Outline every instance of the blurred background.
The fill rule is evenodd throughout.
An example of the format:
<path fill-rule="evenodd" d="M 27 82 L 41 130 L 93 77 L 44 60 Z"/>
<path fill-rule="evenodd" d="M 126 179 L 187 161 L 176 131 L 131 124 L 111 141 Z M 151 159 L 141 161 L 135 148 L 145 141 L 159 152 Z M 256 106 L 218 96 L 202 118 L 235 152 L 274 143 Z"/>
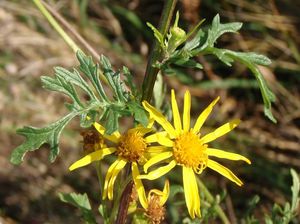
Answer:
<path fill-rule="evenodd" d="M 292 183 L 289 168 L 293 168 L 300 172 L 300 55 L 299 49 L 300 1 L 284 0 L 205 0 L 180 0 L 177 6 L 181 14 L 181 26 L 188 30 L 200 20 L 206 18 L 203 27 L 209 25 L 213 17 L 219 12 L 222 22 L 240 21 L 244 24 L 239 34 L 227 34 L 221 37 L 217 43 L 219 47 L 242 51 L 254 51 L 268 56 L 274 62 L 268 67 L 261 67 L 261 71 L 278 99 L 272 109 L 278 123 L 274 124 L 263 115 L 263 105 L 259 90 L 254 78 L 246 68 L 236 63 L 232 68 L 226 67 L 214 58 L 202 57 L 197 58 L 204 66 L 203 71 L 186 70 L 184 75 L 164 77 L 165 81 L 168 85 L 168 94 L 170 88 L 177 89 L 179 101 L 181 102 L 185 89 L 189 88 L 193 96 L 192 115 L 197 116 L 208 103 L 217 95 L 221 95 L 221 101 L 210 118 L 206 123 L 207 131 L 233 118 L 240 118 L 243 122 L 234 132 L 218 141 L 216 146 L 243 154 L 251 159 L 254 164 L 250 166 L 240 163 L 222 163 L 236 172 L 245 184 L 242 188 L 238 188 L 219 175 L 214 175 L 213 171 L 205 171 L 201 177 L 213 194 L 219 194 L 226 190 L 227 195 L 222 204 L 232 223 L 239 223 L 249 209 L 249 201 L 257 194 L 261 199 L 254 209 L 255 217 L 262 220 L 265 213 L 269 213 L 274 203 L 282 204 L 291 199 L 290 187 Z M 9 157 L 13 149 L 23 142 L 23 138 L 15 134 L 17 128 L 27 125 L 41 127 L 55 121 L 68 112 L 64 106 L 65 97 L 45 90 L 41 87 L 40 76 L 45 75 L 54 76 L 53 66 L 62 66 L 70 69 L 78 65 L 74 53 L 50 25 L 30 0 L 0 0 L 0 149 L 0 223 L 81 223 L 76 209 L 59 201 L 57 196 L 58 192 L 87 192 L 96 211 L 99 194 L 94 190 L 99 188 L 95 171 L 92 166 L 69 173 L 68 166 L 82 155 L 82 137 L 78 134 L 81 130 L 77 121 L 72 122 L 65 130 L 61 138 L 61 154 L 53 164 L 48 163 L 48 147 L 27 154 L 23 163 L 19 166 L 10 165 Z M 139 84 L 142 81 L 151 44 L 153 40 L 151 30 L 145 25 L 147 21 L 157 26 L 164 0 L 56 0 L 48 0 L 47 3 L 70 23 L 98 53 L 109 57 L 116 70 L 126 64 Z"/>

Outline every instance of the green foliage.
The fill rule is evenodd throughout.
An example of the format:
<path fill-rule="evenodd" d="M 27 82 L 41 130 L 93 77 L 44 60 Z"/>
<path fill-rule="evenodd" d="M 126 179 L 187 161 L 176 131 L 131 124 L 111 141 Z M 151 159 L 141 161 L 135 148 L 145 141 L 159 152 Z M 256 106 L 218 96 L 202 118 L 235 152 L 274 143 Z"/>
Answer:
<path fill-rule="evenodd" d="M 91 207 L 87 194 L 65 193 L 59 193 L 59 196 L 60 200 L 66 203 L 68 203 L 80 209 L 83 219 L 87 224 L 96 224 L 96 221 L 94 215 L 93 215 Z"/>
<path fill-rule="evenodd" d="M 105 126 L 107 134 L 111 134 L 119 128 L 118 122 L 120 117 L 132 115 L 136 121 L 146 126 L 148 121 L 147 115 L 140 103 L 140 97 L 141 95 L 135 85 L 133 84 L 131 75 L 128 69 L 124 66 L 123 71 L 125 78 L 123 83 L 120 71 L 114 71 L 107 57 L 101 56 L 100 60 L 100 64 L 94 64 L 91 58 L 86 56 L 81 51 L 77 51 L 77 57 L 80 63 L 79 67 L 81 74 L 75 69 L 72 71 L 59 67 L 55 67 L 55 78 L 44 76 L 41 78 L 44 88 L 53 91 L 60 92 L 67 96 L 72 100 L 72 104 L 66 104 L 67 109 L 70 111 L 66 116 L 55 122 L 43 128 L 27 127 L 17 130 L 17 133 L 26 137 L 26 141 L 14 150 L 11 156 L 11 162 L 15 164 L 20 164 L 28 151 L 33 151 L 39 148 L 42 144 L 46 143 L 50 145 L 50 153 L 49 160 L 53 163 L 59 152 L 59 138 L 62 131 L 67 124 L 76 116 L 80 116 L 81 126 L 88 127 L 95 121 L 100 121 Z M 101 83 L 100 75 L 108 84 L 113 93 L 112 100 L 107 96 Z M 79 97 L 78 90 L 84 93 L 89 99 L 83 100 Z M 100 73 L 100 67 L 103 71 L 103 74 Z M 124 82 L 129 85 L 125 87 Z"/>
<path fill-rule="evenodd" d="M 42 144 L 47 143 L 50 145 L 50 152 L 49 159 L 52 163 L 57 156 L 59 151 L 58 144 L 60 135 L 63 129 L 66 125 L 76 114 L 71 112 L 70 114 L 44 128 L 26 127 L 17 130 L 17 133 L 26 137 L 26 141 L 15 149 L 12 153 L 10 161 L 14 164 L 20 164 L 23 160 L 24 155 L 29 151 L 33 151 L 39 148 Z"/>
<path fill-rule="evenodd" d="M 198 28 L 203 21 L 202 21 L 187 35 L 183 34 L 184 31 L 178 27 L 178 16 L 176 17 L 174 25 L 170 29 L 169 33 L 166 38 L 155 28 L 151 25 L 148 24 L 154 32 L 154 36 L 158 41 L 164 53 L 164 57 L 153 65 L 168 74 L 187 74 L 181 73 L 178 67 L 185 67 L 197 69 L 201 69 L 204 67 L 193 58 L 199 55 L 214 55 L 221 61 L 228 66 L 232 66 L 232 63 L 237 61 L 245 65 L 252 72 L 255 77 L 260 89 L 264 104 L 264 113 L 270 120 L 276 123 L 276 120 L 272 114 L 271 109 L 272 103 L 275 102 L 275 97 L 266 82 L 258 67 L 258 65 L 268 66 L 271 62 L 271 60 L 265 56 L 250 52 L 237 52 L 226 49 L 217 48 L 215 45 L 220 36 L 226 33 L 236 33 L 242 27 L 242 23 L 237 22 L 221 24 L 219 15 L 216 15 L 213 20 L 212 25 L 207 31 Z M 195 32 L 194 37 L 187 41 Z"/>
<path fill-rule="evenodd" d="M 292 222 L 298 214 L 300 196 L 299 198 L 300 186 L 300 184 L 299 177 L 297 173 L 294 169 L 291 169 L 290 172 L 292 177 L 293 183 L 291 188 L 292 194 L 292 198 L 291 203 L 287 202 L 285 204 L 283 207 L 275 203 L 273 207 L 270 215 L 266 214 L 265 217 L 265 223 L 268 224 L 287 224 Z M 250 224 L 258 224 L 259 222 L 252 213 L 252 212 L 260 200 L 258 196 L 255 196 L 249 203 L 249 207 L 244 220 L 245 223 Z"/>
<path fill-rule="evenodd" d="M 268 224 L 287 224 L 291 222 L 298 215 L 299 201 L 300 200 L 299 193 L 299 187 L 300 183 L 298 174 L 295 170 L 291 169 L 290 171 L 292 176 L 293 182 L 293 184 L 291 188 L 292 194 L 292 199 L 291 203 L 287 202 L 282 208 L 279 204 L 274 204 L 271 214 L 271 217 L 267 215 L 266 214 L 265 221 Z"/>

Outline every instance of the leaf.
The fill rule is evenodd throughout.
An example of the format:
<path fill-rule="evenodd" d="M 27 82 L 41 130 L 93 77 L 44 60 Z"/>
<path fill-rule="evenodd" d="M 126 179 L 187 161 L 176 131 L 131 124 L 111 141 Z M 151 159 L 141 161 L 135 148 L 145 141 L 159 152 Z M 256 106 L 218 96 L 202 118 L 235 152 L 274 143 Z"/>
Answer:
<path fill-rule="evenodd" d="M 128 68 L 124 66 L 123 67 L 123 73 L 125 76 L 126 77 L 125 84 L 130 88 L 132 95 L 139 99 L 141 99 L 141 97 L 138 92 L 138 90 L 134 82 L 133 83 L 133 78 Z"/>
<path fill-rule="evenodd" d="M 142 106 L 138 102 L 134 101 L 130 101 L 126 104 L 133 115 L 135 120 L 142 124 L 145 128 L 147 126 L 148 122 L 148 115 L 147 113 Z"/>
<path fill-rule="evenodd" d="M 163 36 L 151 23 L 147 22 L 147 24 L 146 22 L 147 26 L 151 28 L 153 32 L 155 37 L 160 44 L 161 48 L 164 49 L 166 48 L 164 41 L 164 37 Z"/>
<path fill-rule="evenodd" d="M 206 43 L 209 47 L 213 47 L 216 41 L 219 37 L 225 33 L 231 32 L 233 33 L 237 32 L 242 26 L 242 23 L 237 22 L 221 24 L 219 14 L 217 14 L 214 18 L 212 22 L 212 27 L 209 29 Z"/>
<path fill-rule="evenodd" d="M 91 57 L 86 56 L 83 52 L 79 50 L 76 54 L 78 61 L 79 59 L 80 64 L 79 68 L 89 79 L 92 83 L 102 100 L 107 101 L 108 101 L 108 99 L 106 95 L 100 80 L 100 76 L 98 67 L 99 66 L 94 64 Z"/>
<path fill-rule="evenodd" d="M 293 184 L 291 188 L 292 192 L 292 198 L 291 209 L 293 212 L 297 212 L 296 211 L 299 205 L 299 199 L 300 201 L 299 196 L 300 186 L 299 186 L 300 184 L 299 177 L 297 173 L 294 169 L 292 169 L 290 170 L 293 180 Z"/>
<path fill-rule="evenodd" d="M 41 79 L 42 83 L 44 88 L 49 90 L 54 91 L 60 92 L 68 96 L 72 99 L 74 104 L 73 107 L 78 108 L 84 107 L 83 106 L 81 102 L 74 87 L 68 82 L 63 78 L 59 76 L 57 76 L 54 78 L 49 77 L 45 76 L 42 76 Z"/>
<path fill-rule="evenodd" d="M 200 44 L 205 35 L 204 31 L 200 29 L 197 33 L 194 38 L 189 41 L 187 41 L 183 49 L 187 51 L 191 51 L 198 47 Z"/>
<path fill-rule="evenodd" d="M 74 71 L 72 72 L 68 71 L 68 70 L 61 67 L 58 67 L 54 68 L 56 76 L 64 79 L 68 82 L 69 82 L 76 85 L 86 92 L 92 100 L 97 100 L 97 98 L 93 92 L 90 87 L 87 83 L 81 76 L 78 71 L 74 69 Z"/>
<path fill-rule="evenodd" d="M 110 108 L 108 108 L 105 112 L 105 114 L 102 120 L 104 122 L 105 132 L 109 135 L 118 130 L 119 126 L 118 122 L 119 116 L 118 112 L 115 111 Z"/>
<path fill-rule="evenodd" d="M 275 96 L 271 90 L 269 88 L 263 76 L 257 66 L 257 64 L 265 65 L 269 65 L 271 62 L 271 60 L 264 56 L 252 52 L 246 53 L 240 52 L 236 52 L 229 50 L 225 49 L 211 48 L 207 50 L 207 52 L 215 55 L 224 63 L 230 67 L 233 61 L 238 61 L 242 63 L 250 69 L 257 81 L 261 92 L 264 104 L 264 113 L 271 121 L 275 123 L 277 122 L 273 115 L 271 110 L 272 104 L 272 102 L 275 102 Z"/>
<path fill-rule="evenodd" d="M 166 92 L 165 83 L 164 85 L 163 78 L 161 72 L 159 72 L 157 76 L 157 78 L 155 82 L 153 93 L 154 100 L 155 104 L 155 108 L 160 109 L 162 106 L 165 98 Z"/>
<path fill-rule="evenodd" d="M 28 151 L 34 151 L 38 149 L 42 144 L 47 143 L 50 145 L 50 153 L 49 158 L 50 162 L 53 162 L 57 156 L 59 152 L 59 148 L 58 144 L 61 132 L 67 124 L 72 118 L 76 116 L 76 113 L 72 112 L 61 119 L 53 123 L 46 127 L 42 128 L 28 127 L 29 126 L 17 130 L 17 134 L 23 135 L 27 140 L 22 144 L 13 150 L 10 160 L 13 164 L 17 165 L 22 162 L 25 155 Z"/>
<path fill-rule="evenodd" d="M 111 64 L 107 58 L 105 56 L 101 55 L 100 60 L 101 64 L 102 64 L 104 76 L 105 76 L 110 86 L 113 90 L 116 97 L 118 101 L 122 102 L 126 102 L 125 91 L 123 84 L 120 79 L 120 73 L 118 72 L 114 72 L 112 68 Z"/>
<path fill-rule="evenodd" d="M 93 215 L 91 207 L 87 194 L 65 193 L 59 193 L 59 196 L 60 200 L 66 203 L 68 203 L 80 209 L 81 212 L 85 223 L 90 224 L 96 224 L 96 221 L 94 215 Z"/>
<path fill-rule="evenodd" d="M 174 62 L 174 64 L 179 65 L 185 67 L 192 68 L 203 69 L 203 66 L 199 63 L 192 59 L 187 60 L 183 59 L 184 60 L 178 60 Z"/>

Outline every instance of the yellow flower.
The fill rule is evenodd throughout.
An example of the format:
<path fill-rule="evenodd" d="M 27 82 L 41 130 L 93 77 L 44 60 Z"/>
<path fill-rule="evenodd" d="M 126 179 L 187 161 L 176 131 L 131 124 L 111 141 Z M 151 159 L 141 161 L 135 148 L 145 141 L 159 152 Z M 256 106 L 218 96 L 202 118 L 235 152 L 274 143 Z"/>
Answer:
<path fill-rule="evenodd" d="M 233 160 L 242 160 L 251 165 L 251 161 L 241 155 L 224 151 L 219 149 L 211 148 L 206 144 L 229 132 L 237 126 L 241 122 L 238 120 L 233 120 L 223 125 L 212 132 L 203 136 L 200 135 L 200 130 L 203 124 L 211 112 L 219 97 L 214 100 L 199 116 L 193 128 L 190 128 L 190 119 L 191 97 L 189 90 L 185 92 L 184 100 L 183 117 L 181 122 L 180 116 L 175 96 L 174 89 L 171 92 L 171 100 L 173 116 L 174 126 L 158 111 L 155 108 L 145 101 L 143 103 L 144 108 L 149 112 L 151 118 L 161 125 L 165 131 L 153 134 L 147 137 L 148 142 L 158 142 L 165 147 L 160 154 L 154 156 L 144 164 L 144 171 L 147 173 L 148 168 L 153 165 L 166 160 L 168 164 L 144 175 L 141 175 L 137 178 L 151 180 L 156 179 L 169 172 L 177 165 L 182 166 L 183 184 L 186 204 L 190 215 L 193 218 L 201 216 L 200 209 L 200 201 L 195 173 L 200 174 L 207 166 L 235 183 L 239 186 L 243 185 L 242 181 L 227 168 L 210 158 L 215 157 Z"/>
<path fill-rule="evenodd" d="M 148 141 L 143 136 L 153 130 L 150 128 L 138 127 L 131 129 L 129 129 L 126 133 L 122 135 L 117 131 L 110 135 L 105 134 L 105 128 L 98 123 L 94 123 L 93 125 L 100 134 L 106 139 L 117 145 L 114 147 L 105 147 L 100 149 L 85 156 L 74 163 L 69 167 L 70 171 L 87 165 L 95 161 L 101 160 L 106 156 L 111 154 L 115 154 L 118 158 L 109 167 L 105 178 L 103 195 L 102 196 L 104 200 L 107 196 L 109 200 L 113 200 L 113 188 L 116 178 L 120 171 L 124 168 L 127 163 L 131 164 L 132 173 L 134 182 L 137 188 L 139 195 L 141 195 L 140 192 L 144 191 L 142 183 L 140 179 L 136 179 L 138 175 L 139 177 L 138 163 L 144 163 L 149 155 L 155 153 L 157 147 L 152 147 L 148 146 Z"/>
<path fill-rule="evenodd" d="M 168 198 L 170 190 L 169 181 L 167 180 L 166 179 L 165 183 L 163 191 L 162 191 L 155 189 L 150 190 L 147 199 L 145 192 L 143 187 L 141 191 L 140 192 L 139 199 L 141 204 L 145 210 L 145 212 L 150 221 L 150 223 L 154 224 L 158 224 L 162 222 L 164 220 L 166 211 L 165 210 L 164 205 L 166 202 Z"/>

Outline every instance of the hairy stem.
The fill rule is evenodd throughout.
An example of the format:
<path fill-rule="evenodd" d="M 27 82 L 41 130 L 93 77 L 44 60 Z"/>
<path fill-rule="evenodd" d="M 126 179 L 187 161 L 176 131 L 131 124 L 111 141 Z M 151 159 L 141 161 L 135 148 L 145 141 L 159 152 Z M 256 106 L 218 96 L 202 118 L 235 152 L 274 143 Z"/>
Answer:
<path fill-rule="evenodd" d="M 154 63 L 161 58 L 163 52 L 162 52 L 159 44 L 157 40 L 155 39 L 148 61 L 146 70 L 142 86 L 142 100 L 150 101 L 152 97 L 153 90 L 156 78 L 159 71 L 159 69 L 153 67 Z M 166 0 L 163 11 L 161 17 L 158 29 L 163 36 L 165 37 L 167 33 L 174 11 L 177 1 L 178 0 Z"/>

